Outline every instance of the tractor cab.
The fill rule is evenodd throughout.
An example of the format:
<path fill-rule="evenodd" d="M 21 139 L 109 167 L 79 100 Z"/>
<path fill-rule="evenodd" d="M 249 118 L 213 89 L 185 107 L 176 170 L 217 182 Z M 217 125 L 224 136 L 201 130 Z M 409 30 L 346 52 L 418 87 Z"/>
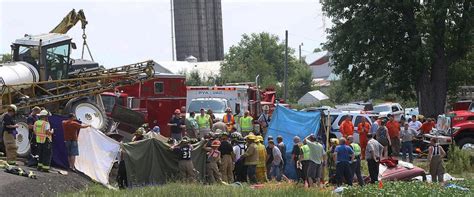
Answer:
<path fill-rule="evenodd" d="M 27 62 L 36 68 L 40 77 L 39 81 L 57 80 L 66 79 L 68 78 L 68 74 L 71 64 L 70 56 L 71 48 L 76 49 L 75 43 L 71 42 L 72 38 L 64 34 L 52 33 L 46 33 L 48 34 L 32 35 L 25 35 L 25 37 L 15 40 L 11 46 L 13 55 L 13 61 L 22 61 Z"/>

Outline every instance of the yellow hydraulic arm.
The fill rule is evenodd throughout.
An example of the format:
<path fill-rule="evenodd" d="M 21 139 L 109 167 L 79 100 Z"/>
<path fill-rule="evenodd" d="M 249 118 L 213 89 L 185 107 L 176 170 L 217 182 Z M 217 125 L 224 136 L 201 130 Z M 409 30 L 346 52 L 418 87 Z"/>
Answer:
<path fill-rule="evenodd" d="M 64 34 L 66 33 L 74 26 L 80 21 L 81 21 L 81 27 L 83 30 L 87 27 L 86 26 L 88 23 L 82 9 L 77 12 L 77 14 L 74 8 L 73 10 L 68 13 L 63 19 L 54 29 L 49 32 L 52 33 L 57 33 Z"/>
<path fill-rule="evenodd" d="M 81 9 L 76 13 L 75 9 L 72 9 L 54 29 L 49 32 L 52 33 L 56 33 L 65 34 L 80 21 L 81 23 L 81 28 L 83 31 L 83 36 L 82 34 L 83 42 L 82 52 L 81 59 L 85 58 L 84 57 L 84 50 L 87 46 L 87 49 L 92 61 L 94 61 L 91 52 L 87 43 L 86 40 L 87 37 L 85 32 L 86 26 L 88 22 L 82 9 Z"/>

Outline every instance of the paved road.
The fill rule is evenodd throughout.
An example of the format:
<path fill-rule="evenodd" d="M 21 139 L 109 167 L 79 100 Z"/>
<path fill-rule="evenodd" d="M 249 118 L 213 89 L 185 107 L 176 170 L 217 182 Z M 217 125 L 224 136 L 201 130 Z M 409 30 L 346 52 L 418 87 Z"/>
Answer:
<path fill-rule="evenodd" d="M 57 196 L 58 193 L 71 192 L 80 190 L 85 188 L 87 185 L 92 183 L 89 179 L 81 175 L 74 173 L 68 173 L 68 175 L 62 175 L 58 173 L 51 172 L 49 173 L 37 172 L 34 168 L 30 168 L 21 166 L 25 170 L 33 170 L 37 175 L 38 179 L 32 179 L 25 177 L 20 176 L 7 173 L 2 170 L 0 172 L 0 196 Z"/>

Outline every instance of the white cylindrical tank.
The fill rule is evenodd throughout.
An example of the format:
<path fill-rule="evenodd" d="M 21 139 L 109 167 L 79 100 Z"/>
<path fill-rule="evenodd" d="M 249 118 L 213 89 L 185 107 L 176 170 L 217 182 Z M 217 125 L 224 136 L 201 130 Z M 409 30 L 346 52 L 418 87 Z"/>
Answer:
<path fill-rule="evenodd" d="M 39 80 L 39 75 L 37 69 L 33 66 L 26 62 L 20 61 L 18 62 L 14 62 L 4 63 L 0 64 L 0 77 L 4 79 L 3 80 L 6 85 L 13 85 L 25 83 L 29 83 L 38 82 Z M 0 86 L 1 88 L 1 83 Z"/>

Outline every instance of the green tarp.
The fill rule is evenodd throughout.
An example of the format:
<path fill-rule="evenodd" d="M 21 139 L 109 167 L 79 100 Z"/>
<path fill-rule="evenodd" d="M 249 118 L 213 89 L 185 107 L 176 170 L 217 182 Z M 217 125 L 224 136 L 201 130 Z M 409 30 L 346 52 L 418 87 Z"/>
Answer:
<path fill-rule="evenodd" d="M 129 186 L 133 187 L 140 186 L 161 184 L 179 179 L 178 158 L 177 153 L 171 150 L 169 145 L 165 143 L 166 138 L 160 136 L 157 137 L 136 142 L 122 144 L 122 147 L 125 153 L 124 158 Z M 199 177 L 202 181 L 204 178 L 206 166 L 206 151 L 202 148 L 206 144 L 204 140 L 191 145 L 193 145 L 192 158 L 195 169 L 199 172 Z"/>

